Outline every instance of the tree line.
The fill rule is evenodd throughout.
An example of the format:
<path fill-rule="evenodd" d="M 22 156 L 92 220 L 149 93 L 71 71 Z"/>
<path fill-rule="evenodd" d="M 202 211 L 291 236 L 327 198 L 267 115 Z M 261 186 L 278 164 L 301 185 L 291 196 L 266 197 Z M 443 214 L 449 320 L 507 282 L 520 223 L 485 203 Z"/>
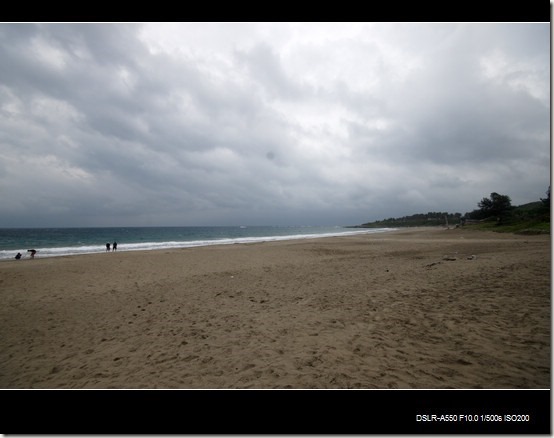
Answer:
<path fill-rule="evenodd" d="M 477 204 L 479 208 L 465 214 L 464 218 L 471 220 L 486 221 L 494 221 L 498 224 L 534 219 L 550 221 L 550 187 L 549 187 L 544 198 L 540 198 L 540 200 L 519 206 L 512 206 L 511 199 L 508 195 L 502 195 L 495 192 L 491 193 L 489 198 L 485 197 Z"/>
<path fill-rule="evenodd" d="M 486 222 L 498 225 L 508 225 L 518 223 L 540 223 L 545 224 L 550 222 L 550 186 L 546 192 L 546 197 L 534 202 L 518 206 L 513 206 L 510 196 L 492 192 L 489 197 L 483 197 L 477 204 L 478 208 L 463 215 L 459 213 L 437 212 L 429 212 L 425 214 L 416 214 L 395 218 L 390 218 L 363 224 L 359 227 L 392 227 L 415 226 L 458 225 Z"/>

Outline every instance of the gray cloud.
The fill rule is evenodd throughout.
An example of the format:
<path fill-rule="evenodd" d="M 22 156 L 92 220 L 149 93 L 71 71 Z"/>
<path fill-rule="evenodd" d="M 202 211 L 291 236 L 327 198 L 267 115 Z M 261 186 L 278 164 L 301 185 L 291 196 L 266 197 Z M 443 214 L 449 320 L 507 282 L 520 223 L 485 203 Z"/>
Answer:
<path fill-rule="evenodd" d="M 514 204 L 538 200 L 548 188 L 550 177 L 550 52 L 548 23 L 525 24 L 239 23 L 138 24 L 0 24 L 0 191 L 0 226 L 300 224 L 354 224 L 385 217 L 439 210 L 464 213 L 475 208 L 478 200 L 494 191 L 510 195 Z"/>

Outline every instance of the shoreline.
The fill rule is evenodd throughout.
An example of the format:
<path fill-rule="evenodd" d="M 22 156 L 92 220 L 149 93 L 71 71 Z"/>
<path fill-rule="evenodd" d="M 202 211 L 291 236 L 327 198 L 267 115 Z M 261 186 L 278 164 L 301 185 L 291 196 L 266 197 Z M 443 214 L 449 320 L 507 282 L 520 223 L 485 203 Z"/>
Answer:
<path fill-rule="evenodd" d="M 380 228 L 382 229 L 348 231 L 344 231 L 340 233 L 326 232 L 326 233 L 278 235 L 231 237 L 212 239 L 189 240 L 179 241 L 164 241 L 130 242 L 120 243 L 116 251 L 109 250 L 107 251 L 103 245 L 96 245 L 97 250 L 91 250 L 93 245 L 62 247 L 40 247 L 37 251 L 37 257 L 45 258 L 74 256 L 96 254 L 104 254 L 107 252 L 125 252 L 166 250 L 192 248 L 212 246 L 243 244 L 251 244 L 281 241 L 300 240 L 304 240 L 333 237 L 345 237 L 350 235 L 369 234 L 373 234 L 393 231 L 393 228 Z M 19 260 L 27 260 L 31 258 L 27 256 L 28 251 L 20 248 L 11 250 L 1 250 L 0 253 L 12 253 L 23 252 L 23 257 Z M 16 257 L 0 257 L 0 262 L 12 260 Z M 56 254 L 58 250 L 64 250 L 69 251 Z"/>
<path fill-rule="evenodd" d="M 550 236 L 507 235 L 484 231 L 422 227 L 366 234 L 186 248 L 114 252 L 111 256 L 100 254 L 35 258 L 31 264 L 9 259 L 0 265 L 2 307 L 0 351 L 0 384 L 1 388 L 106 388 L 131 389 L 150 388 L 215 389 L 252 388 L 345 389 L 550 388 Z"/>

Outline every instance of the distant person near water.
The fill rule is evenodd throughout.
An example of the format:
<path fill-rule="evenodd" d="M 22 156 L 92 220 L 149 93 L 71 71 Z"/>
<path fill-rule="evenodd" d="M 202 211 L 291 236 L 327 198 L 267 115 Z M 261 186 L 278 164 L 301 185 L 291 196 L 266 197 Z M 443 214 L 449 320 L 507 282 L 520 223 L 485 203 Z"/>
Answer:
<path fill-rule="evenodd" d="M 106 252 L 109 252 L 110 250 L 110 243 L 106 243 Z"/>
<path fill-rule="evenodd" d="M 33 249 L 29 249 L 27 252 L 31 253 L 30 254 L 31 259 L 34 259 L 34 257 L 37 251 Z"/>
<path fill-rule="evenodd" d="M 16 256 L 15 255 L 15 259 L 19 260 L 19 258 L 20 260 L 22 256 L 21 253 L 18 252 Z"/>
<path fill-rule="evenodd" d="M 112 247 L 113 248 L 112 251 L 116 251 L 117 249 L 117 243 L 118 242 L 114 241 Z"/>

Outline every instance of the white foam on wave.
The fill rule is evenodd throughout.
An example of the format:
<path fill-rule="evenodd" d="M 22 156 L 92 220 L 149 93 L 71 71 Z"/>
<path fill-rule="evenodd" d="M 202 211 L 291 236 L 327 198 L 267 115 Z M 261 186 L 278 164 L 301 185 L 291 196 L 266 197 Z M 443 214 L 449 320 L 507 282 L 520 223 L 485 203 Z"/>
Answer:
<path fill-rule="evenodd" d="M 306 234 L 275 236 L 228 238 L 209 240 L 179 241 L 151 242 L 129 243 L 118 243 L 117 252 L 134 251 L 143 251 L 165 249 L 189 248 L 216 245 L 223 245 L 253 243 L 290 240 L 309 239 L 346 236 L 360 234 L 369 234 L 390 231 L 394 230 L 391 228 L 380 228 L 378 229 L 369 229 L 350 231 L 346 231 L 316 234 Z M 35 248 L 37 251 L 36 257 L 54 257 L 102 253 L 107 251 L 105 245 L 93 245 L 91 246 L 55 247 L 51 248 Z M 0 260 L 14 259 L 17 252 L 21 253 L 24 259 L 31 257 L 25 248 L 18 250 L 0 250 Z"/>

